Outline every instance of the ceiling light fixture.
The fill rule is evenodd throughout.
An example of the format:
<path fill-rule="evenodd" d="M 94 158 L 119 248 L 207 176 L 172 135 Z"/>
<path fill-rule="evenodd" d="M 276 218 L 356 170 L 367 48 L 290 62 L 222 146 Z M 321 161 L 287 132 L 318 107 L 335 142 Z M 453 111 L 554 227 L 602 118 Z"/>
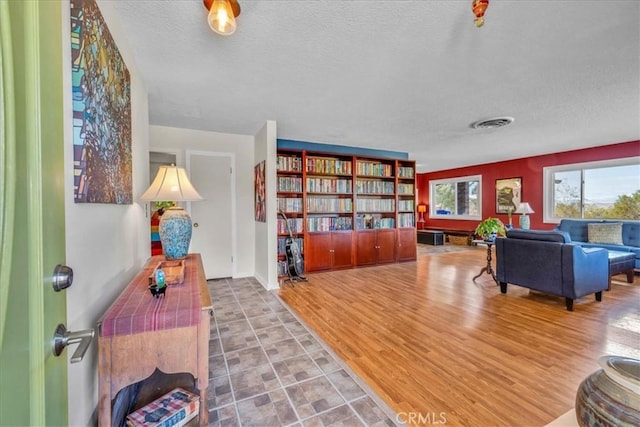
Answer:
<path fill-rule="evenodd" d="M 217 33 L 225 36 L 233 34 L 236 29 L 236 17 L 238 17 L 241 11 L 239 3 L 235 0 L 203 0 L 204 7 L 209 11 L 207 19 L 209 25 L 212 30 Z"/>
<path fill-rule="evenodd" d="M 477 28 L 481 27 L 484 23 L 484 14 L 489 4 L 489 0 L 473 0 L 472 5 L 472 11 L 476 17 L 474 21 Z"/>

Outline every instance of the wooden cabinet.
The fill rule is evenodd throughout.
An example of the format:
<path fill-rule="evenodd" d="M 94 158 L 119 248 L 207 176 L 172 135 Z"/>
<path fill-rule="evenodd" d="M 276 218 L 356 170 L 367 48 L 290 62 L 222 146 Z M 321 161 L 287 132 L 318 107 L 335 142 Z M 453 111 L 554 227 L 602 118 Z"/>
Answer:
<path fill-rule="evenodd" d="M 357 266 L 363 266 L 394 262 L 396 259 L 396 229 L 378 229 L 376 230 L 359 230 L 357 233 Z"/>
<path fill-rule="evenodd" d="M 417 256 L 416 237 L 416 228 L 399 228 L 397 238 L 397 261 L 399 262 L 416 260 Z"/>
<path fill-rule="evenodd" d="M 415 161 L 306 151 L 278 150 L 277 177 L 278 210 L 286 213 L 295 238 L 303 252 L 305 271 L 309 272 L 410 260 L 416 259 L 415 207 Z M 287 234 L 280 220 L 278 226 L 278 269 L 280 278 L 287 275 L 284 247 L 284 238 Z"/>
<path fill-rule="evenodd" d="M 353 231 L 335 231 L 333 232 L 321 232 L 309 233 L 307 238 L 309 250 L 305 259 L 305 267 L 308 272 L 345 268 L 349 268 L 353 266 Z"/>

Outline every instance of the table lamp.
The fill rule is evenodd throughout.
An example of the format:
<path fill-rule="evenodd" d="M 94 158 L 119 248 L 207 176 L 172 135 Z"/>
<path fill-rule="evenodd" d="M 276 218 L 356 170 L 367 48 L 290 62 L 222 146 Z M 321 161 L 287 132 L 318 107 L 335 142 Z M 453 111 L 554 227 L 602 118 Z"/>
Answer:
<path fill-rule="evenodd" d="M 522 229 L 530 229 L 530 219 L 527 214 L 535 213 L 531 207 L 528 202 L 521 202 L 515 211 L 515 213 L 521 214 L 519 221 L 520 227 Z"/>
<path fill-rule="evenodd" d="M 421 228 L 423 226 L 425 221 L 424 218 L 424 212 L 426 212 L 426 210 L 427 206 L 423 204 L 419 204 L 418 207 L 418 211 L 420 214 L 420 216 L 418 222 L 419 223 L 421 224 Z"/>
<path fill-rule="evenodd" d="M 189 215 L 181 206 L 174 206 L 165 210 L 160 219 L 159 226 L 160 239 L 166 260 L 184 259 L 187 255 L 192 234 L 192 223 Z M 156 201 L 173 201 L 177 202 L 192 201 L 198 201 L 203 199 L 191 184 L 184 169 L 172 166 L 161 166 L 153 182 L 140 199 L 145 202 Z"/>

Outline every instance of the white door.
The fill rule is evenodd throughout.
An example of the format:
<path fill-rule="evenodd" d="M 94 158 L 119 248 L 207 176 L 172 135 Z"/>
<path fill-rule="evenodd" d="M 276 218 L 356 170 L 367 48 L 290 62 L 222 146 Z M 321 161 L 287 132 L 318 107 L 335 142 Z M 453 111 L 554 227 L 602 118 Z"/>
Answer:
<path fill-rule="evenodd" d="M 201 254 L 205 273 L 207 279 L 226 277 L 232 277 L 234 248 L 233 240 L 234 214 L 234 206 L 232 198 L 233 168 L 234 159 L 233 154 L 191 151 L 186 151 L 186 165 L 190 175 L 191 182 L 205 200 L 190 203 L 190 213 L 193 223 L 193 233 L 190 248 L 190 252 Z"/>

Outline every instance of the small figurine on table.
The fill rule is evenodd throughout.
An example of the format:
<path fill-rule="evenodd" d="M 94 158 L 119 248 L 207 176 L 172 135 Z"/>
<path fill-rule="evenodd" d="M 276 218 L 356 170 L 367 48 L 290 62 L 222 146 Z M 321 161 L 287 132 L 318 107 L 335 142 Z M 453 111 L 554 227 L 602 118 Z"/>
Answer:
<path fill-rule="evenodd" d="M 155 298 L 158 298 L 165 295 L 166 287 L 166 282 L 165 284 L 166 279 L 164 271 L 162 269 L 158 268 L 155 275 L 155 280 L 156 284 L 149 286 L 150 291 Z"/>

